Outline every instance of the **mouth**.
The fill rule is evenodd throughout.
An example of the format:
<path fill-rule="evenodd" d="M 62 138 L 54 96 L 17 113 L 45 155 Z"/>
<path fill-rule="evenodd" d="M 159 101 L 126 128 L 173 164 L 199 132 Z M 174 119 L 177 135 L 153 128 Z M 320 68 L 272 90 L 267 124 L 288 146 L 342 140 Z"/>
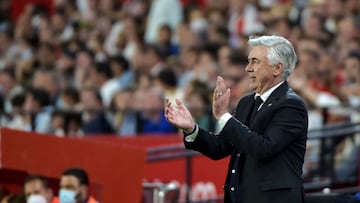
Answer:
<path fill-rule="evenodd" d="M 256 77 L 255 76 L 251 76 L 248 78 L 252 81 L 256 80 Z"/>

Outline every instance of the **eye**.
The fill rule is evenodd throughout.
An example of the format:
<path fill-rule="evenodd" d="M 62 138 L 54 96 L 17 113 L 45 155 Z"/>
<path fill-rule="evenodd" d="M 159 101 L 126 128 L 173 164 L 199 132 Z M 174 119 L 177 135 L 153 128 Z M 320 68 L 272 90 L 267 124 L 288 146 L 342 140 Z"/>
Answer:
<path fill-rule="evenodd" d="M 253 65 L 254 64 L 259 64 L 261 61 L 259 59 L 255 58 L 250 58 L 252 59 L 248 59 L 248 63 Z"/>

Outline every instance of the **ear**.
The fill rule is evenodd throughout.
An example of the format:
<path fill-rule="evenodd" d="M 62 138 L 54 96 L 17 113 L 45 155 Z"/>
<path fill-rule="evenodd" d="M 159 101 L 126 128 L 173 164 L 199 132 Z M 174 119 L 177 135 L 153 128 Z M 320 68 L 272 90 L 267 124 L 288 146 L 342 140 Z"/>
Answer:
<path fill-rule="evenodd" d="M 282 74 L 283 72 L 283 64 L 281 63 L 276 63 L 278 64 L 273 65 L 273 76 L 276 77 Z"/>
<path fill-rule="evenodd" d="M 88 186 L 84 185 L 81 185 L 80 188 L 81 195 L 81 199 L 86 199 L 88 196 Z"/>
<path fill-rule="evenodd" d="M 47 188 L 47 195 L 46 199 L 49 201 L 51 201 L 53 198 L 53 191 L 50 187 L 48 190 Z"/>

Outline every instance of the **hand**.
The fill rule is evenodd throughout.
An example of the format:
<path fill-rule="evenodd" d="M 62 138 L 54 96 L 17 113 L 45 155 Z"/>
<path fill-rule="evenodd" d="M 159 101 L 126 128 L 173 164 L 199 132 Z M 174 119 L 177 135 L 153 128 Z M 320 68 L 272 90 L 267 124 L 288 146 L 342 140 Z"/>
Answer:
<path fill-rule="evenodd" d="M 194 130 L 195 124 L 195 123 L 191 114 L 189 111 L 182 102 L 178 99 L 176 99 L 176 101 L 177 107 L 173 106 L 169 99 L 167 97 L 166 101 L 165 110 L 165 116 L 168 121 L 175 126 L 180 129 L 185 133 L 190 133 Z"/>
<path fill-rule="evenodd" d="M 224 79 L 220 76 L 218 76 L 216 86 L 213 93 L 213 98 L 212 109 L 214 117 L 218 120 L 222 115 L 228 112 L 228 109 L 230 97 L 230 88 L 228 88 L 226 87 Z"/>

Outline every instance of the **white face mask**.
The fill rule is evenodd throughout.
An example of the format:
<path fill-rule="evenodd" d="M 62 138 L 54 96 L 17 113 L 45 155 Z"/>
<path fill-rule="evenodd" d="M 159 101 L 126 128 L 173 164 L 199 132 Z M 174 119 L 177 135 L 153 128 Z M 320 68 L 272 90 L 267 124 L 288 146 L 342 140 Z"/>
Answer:
<path fill-rule="evenodd" d="M 42 195 L 36 194 L 32 195 L 31 194 L 27 200 L 27 203 L 47 203 L 46 199 Z"/>
<path fill-rule="evenodd" d="M 59 199 L 60 203 L 75 203 L 76 201 L 76 192 L 71 190 L 64 189 L 60 189 L 59 194 Z"/>

